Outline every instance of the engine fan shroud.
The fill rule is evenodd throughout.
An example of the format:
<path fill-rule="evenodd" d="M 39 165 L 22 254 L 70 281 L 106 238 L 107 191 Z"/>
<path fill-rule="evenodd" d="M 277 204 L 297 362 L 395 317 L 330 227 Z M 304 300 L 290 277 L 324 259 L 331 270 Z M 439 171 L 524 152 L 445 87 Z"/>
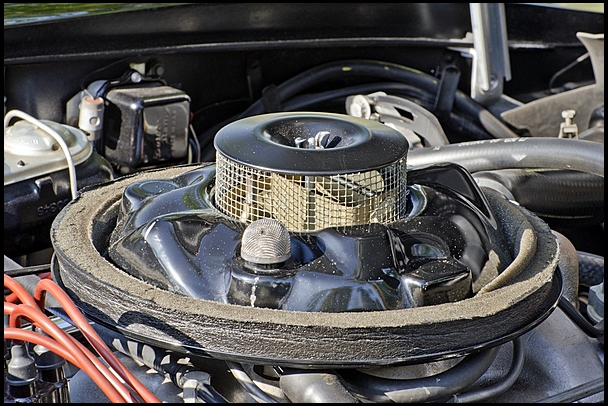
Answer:
<path fill-rule="evenodd" d="M 110 234 L 115 226 L 122 193 L 129 184 L 142 179 L 174 178 L 190 170 L 195 166 L 187 165 L 132 175 L 86 190 L 57 216 L 50 234 L 57 254 L 52 276 L 90 318 L 137 340 L 184 352 L 256 363 L 320 367 L 386 365 L 427 361 L 456 356 L 507 341 L 539 324 L 555 307 L 561 291 L 561 282 L 556 272 L 558 247 L 555 237 L 547 225 L 530 212 L 505 200 L 490 190 L 484 190 L 491 209 L 495 215 L 500 235 L 496 236 L 496 250 L 504 253 L 512 259 L 499 276 L 473 297 L 453 303 L 397 310 L 337 313 L 309 313 L 250 307 L 189 298 L 150 285 L 124 272 L 105 257 Z"/>

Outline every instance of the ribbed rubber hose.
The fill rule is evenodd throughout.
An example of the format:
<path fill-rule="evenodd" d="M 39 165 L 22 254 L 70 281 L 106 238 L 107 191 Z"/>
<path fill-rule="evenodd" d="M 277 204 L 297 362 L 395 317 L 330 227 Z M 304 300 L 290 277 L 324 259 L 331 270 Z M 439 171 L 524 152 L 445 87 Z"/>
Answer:
<path fill-rule="evenodd" d="M 579 283 L 589 286 L 597 285 L 603 282 L 604 278 L 604 257 L 595 254 L 579 251 L 577 251 L 579 262 Z"/>
<path fill-rule="evenodd" d="M 604 177 L 604 144 L 575 139 L 553 138 L 520 138 L 518 139 L 503 139 L 474 141 L 435 147 L 413 149 L 408 153 L 407 164 L 411 167 L 438 163 L 449 162 L 460 164 L 472 173 L 486 171 L 514 168 L 541 169 L 565 169 L 584 172 Z"/>
<path fill-rule="evenodd" d="M 575 225 L 579 227 L 589 226 L 602 223 L 604 219 L 604 177 L 576 171 L 553 169 L 548 170 L 540 169 L 536 170 L 522 169 L 505 169 L 501 170 L 476 172 L 473 176 L 480 186 L 487 186 L 492 187 L 492 182 L 497 182 L 509 191 L 509 198 L 517 202 L 545 220 L 551 222 L 552 227 Z"/>

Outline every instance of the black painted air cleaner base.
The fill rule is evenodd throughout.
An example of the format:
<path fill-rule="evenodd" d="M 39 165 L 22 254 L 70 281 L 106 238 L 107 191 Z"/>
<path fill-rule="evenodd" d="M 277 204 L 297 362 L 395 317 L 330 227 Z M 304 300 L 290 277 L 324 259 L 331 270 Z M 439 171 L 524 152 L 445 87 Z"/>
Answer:
<path fill-rule="evenodd" d="M 88 317 L 131 338 L 177 351 L 260 364 L 272 364 L 303 367 L 352 367 L 423 362 L 456 356 L 505 342 L 535 327 L 552 312 L 561 293 L 561 280 L 556 273 L 558 244 L 549 227 L 530 212 L 505 200 L 488 189 L 486 195 L 503 235 L 496 237 L 498 258 L 511 257 L 511 262 L 500 265 L 502 273 L 472 298 L 453 303 L 398 310 L 345 313 L 298 312 L 248 307 L 189 298 L 156 288 L 121 271 L 105 258 L 104 247 L 115 224 L 118 205 L 123 189 L 133 181 L 145 179 L 172 178 L 197 166 L 187 165 L 140 173 L 85 190 L 58 215 L 53 225 L 51 236 L 56 252 L 57 262 L 52 275 Z"/>

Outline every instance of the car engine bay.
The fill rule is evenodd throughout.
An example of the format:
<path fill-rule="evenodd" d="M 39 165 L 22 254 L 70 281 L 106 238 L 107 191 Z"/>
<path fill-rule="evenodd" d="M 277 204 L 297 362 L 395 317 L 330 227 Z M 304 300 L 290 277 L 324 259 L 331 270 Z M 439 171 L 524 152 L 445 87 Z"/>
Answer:
<path fill-rule="evenodd" d="M 107 5 L 96 11 L 55 11 L 37 19 L 5 2 L 4 157 L 5 403 L 470 403 L 604 403 L 604 15 L 600 13 L 516 3 L 234 3 Z"/>

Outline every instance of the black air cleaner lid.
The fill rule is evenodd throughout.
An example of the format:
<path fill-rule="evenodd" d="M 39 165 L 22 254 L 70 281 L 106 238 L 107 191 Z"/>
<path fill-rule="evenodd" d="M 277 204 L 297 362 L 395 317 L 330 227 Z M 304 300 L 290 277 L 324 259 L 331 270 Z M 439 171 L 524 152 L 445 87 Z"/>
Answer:
<path fill-rule="evenodd" d="M 242 119 L 229 124 L 219 130 L 215 138 L 214 144 L 217 151 L 233 161 L 254 168 L 286 174 L 312 175 L 343 174 L 378 169 L 392 164 L 406 156 L 409 146 L 405 137 L 396 130 L 381 123 L 340 114 L 305 112 L 290 112 L 259 115 Z M 299 142 L 313 138 L 319 134 L 323 134 L 323 149 L 297 147 Z"/>

